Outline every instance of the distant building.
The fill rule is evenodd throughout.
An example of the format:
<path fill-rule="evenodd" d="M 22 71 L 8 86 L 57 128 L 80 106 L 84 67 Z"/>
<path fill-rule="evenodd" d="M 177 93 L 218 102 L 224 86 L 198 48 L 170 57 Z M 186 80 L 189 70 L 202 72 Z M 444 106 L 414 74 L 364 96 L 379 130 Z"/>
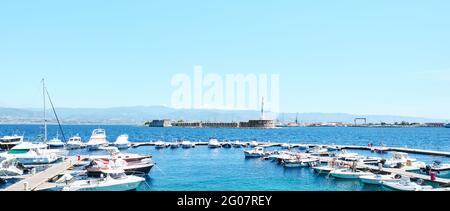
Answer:
<path fill-rule="evenodd" d="M 425 127 L 444 127 L 445 125 L 445 123 L 424 123 Z"/>
<path fill-rule="evenodd" d="M 152 121 L 148 123 L 148 127 L 171 127 L 172 125 L 171 120 L 167 119 L 163 119 L 165 120 L 152 120 Z"/>
<path fill-rule="evenodd" d="M 174 125 L 172 126 L 179 127 L 184 127 L 195 128 L 202 127 L 202 123 L 200 122 L 177 122 L 172 124 Z"/>
<path fill-rule="evenodd" d="M 247 122 L 240 122 L 239 125 L 240 128 L 275 128 L 275 122 L 272 120 L 250 120 Z"/>

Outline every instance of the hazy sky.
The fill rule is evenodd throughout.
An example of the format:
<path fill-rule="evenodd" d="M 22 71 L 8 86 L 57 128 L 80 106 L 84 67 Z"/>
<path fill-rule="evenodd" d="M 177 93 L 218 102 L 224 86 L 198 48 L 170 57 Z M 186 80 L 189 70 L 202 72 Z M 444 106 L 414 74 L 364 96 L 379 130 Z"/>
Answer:
<path fill-rule="evenodd" d="M 450 119 L 450 1 L 440 1 L 365 1 L 361 0 L 349 1 L 297 1 L 228 0 L 218 1 L 197 0 L 131 1 L 44 1 L 1 0 L 0 5 L 0 107 L 41 107 L 40 79 L 45 76 L 55 104 L 60 107 L 103 107 L 145 105 L 170 105 L 171 95 L 174 89 L 170 84 L 172 76 L 177 73 L 193 74 L 193 65 L 202 64 L 205 73 L 217 73 L 223 75 L 231 73 L 280 74 L 280 105 L 283 112 L 340 112 L 356 114 L 387 114 L 417 116 Z"/>

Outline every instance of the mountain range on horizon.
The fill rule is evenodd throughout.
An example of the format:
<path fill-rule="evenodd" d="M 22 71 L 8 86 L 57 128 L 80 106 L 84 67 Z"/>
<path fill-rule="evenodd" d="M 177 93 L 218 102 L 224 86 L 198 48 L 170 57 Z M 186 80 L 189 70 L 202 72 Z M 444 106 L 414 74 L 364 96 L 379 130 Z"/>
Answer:
<path fill-rule="evenodd" d="M 56 108 L 58 116 L 63 124 L 141 124 L 146 121 L 150 121 L 156 119 L 165 119 L 191 121 L 216 122 L 232 122 L 247 121 L 251 119 L 260 119 L 260 111 L 238 110 L 220 110 L 198 109 L 176 109 L 164 106 L 136 106 L 134 107 L 93 108 Z M 383 115 L 360 115 L 341 113 L 321 113 L 317 112 L 309 113 L 281 113 L 277 115 L 273 113 L 267 112 L 263 116 L 282 122 L 294 122 L 298 116 L 298 122 L 305 123 L 334 122 L 352 123 L 355 118 L 367 118 L 367 123 L 378 123 L 383 122 L 390 123 L 406 121 L 407 122 L 416 122 L 420 123 L 431 122 L 447 122 L 446 120 L 429 118 L 403 116 Z M 0 107 L 0 123 L 5 124 L 38 123 L 42 122 L 43 113 L 42 109 L 32 108 L 4 108 Z M 50 122 L 56 122 L 52 111 L 48 110 L 47 115 Z"/>

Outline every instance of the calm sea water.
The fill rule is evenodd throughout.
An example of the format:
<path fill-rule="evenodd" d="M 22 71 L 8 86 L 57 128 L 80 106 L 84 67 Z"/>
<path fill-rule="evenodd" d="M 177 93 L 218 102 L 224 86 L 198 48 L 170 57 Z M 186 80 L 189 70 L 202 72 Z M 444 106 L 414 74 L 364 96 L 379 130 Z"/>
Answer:
<path fill-rule="evenodd" d="M 143 184 L 138 190 L 160 190 L 164 191 L 175 190 L 179 191 L 188 190 L 283 190 L 289 191 L 306 190 L 322 191 L 333 190 L 381 190 L 376 186 L 366 186 L 357 181 L 335 179 L 330 177 L 316 175 L 310 168 L 287 169 L 272 162 L 258 159 L 245 159 L 242 149 L 210 149 L 204 146 L 199 146 L 192 149 L 167 149 L 157 150 L 152 147 L 143 147 L 126 150 L 131 153 L 151 154 L 156 164 L 147 178 L 147 184 Z M 382 143 L 391 146 L 450 151 L 450 129 L 442 128 L 357 128 L 307 127 L 270 129 L 217 129 L 161 128 L 150 128 L 134 126 L 110 126 L 63 125 L 66 137 L 78 134 L 86 141 L 89 137 L 92 130 L 99 127 L 106 129 L 108 141 L 115 141 L 116 137 L 125 133 L 129 135 L 131 141 L 149 141 L 161 139 L 168 141 L 181 138 L 196 141 L 207 141 L 211 136 L 220 139 L 238 139 L 244 141 L 256 140 L 263 141 L 301 143 L 328 143 L 358 145 L 366 145 L 370 142 L 377 144 Z M 0 135 L 8 135 L 17 131 L 25 134 L 26 139 L 33 140 L 44 131 L 39 125 L 0 125 Z M 436 159 L 449 162 L 450 158 L 420 155 L 410 155 L 420 160 L 429 163 Z M 49 137 L 56 135 L 57 126 L 49 126 Z M 354 151 L 364 155 L 381 156 L 367 151 Z M 88 153 L 84 150 L 71 151 L 72 155 Z"/>

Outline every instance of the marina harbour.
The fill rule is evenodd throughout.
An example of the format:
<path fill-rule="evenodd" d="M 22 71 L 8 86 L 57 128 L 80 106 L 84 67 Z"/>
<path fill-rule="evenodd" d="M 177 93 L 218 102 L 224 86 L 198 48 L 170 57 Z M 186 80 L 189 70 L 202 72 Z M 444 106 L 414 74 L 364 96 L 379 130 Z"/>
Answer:
<path fill-rule="evenodd" d="M 70 190 L 110 190 L 135 189 L 139 191 L 330 191 L 447 190 L 450 179 L 449 168 L 450 158 L 450 128 L 376 128 L 354 127 L 293 127 L 266 129 L 197 128 L 154 128 L 130 125 L 61 125 L 66 138 L 61 138 L 59 125 L 48 125 L 48 142 L 42 143 L 44 129 L 42 125 L 0 125 L 0 136 L 2 141 L 15 136 L 23 136 L 22 143 L 8 149 L 3 149 L 2 155 L 9 152 L 23 153 L 24 142 L 34 142 L 51 146 L 58 158 L 34 165 L 31 160 L 27 165 L 17 164 L 20 168 L 27 169 L 23 173 L 12 176 L 0 175 L 2 183 L 0 189 L 5 190 Z M 124 171 L 123 177 L 129 182 L 124 186 L 114 186 L 114 182 Z M 68 143 L 80 143 L 80 148 L 69 148 Z M 386 185 L 368 183 L 380 180 L 386 181 Z M 102 189 L 93 184 L 105 184 L 107 189 Z M 92 189 L 83 189 L 85 184 L 90 184 Z M 361 178 L 367 178 L 371 181 L 363 182 Z M 58 147 L 58 139 L 64 144 Z M 98 141 L 99 148 L 94 147 Z M 104 139 L 107 143 L 99 143 Z"/>

